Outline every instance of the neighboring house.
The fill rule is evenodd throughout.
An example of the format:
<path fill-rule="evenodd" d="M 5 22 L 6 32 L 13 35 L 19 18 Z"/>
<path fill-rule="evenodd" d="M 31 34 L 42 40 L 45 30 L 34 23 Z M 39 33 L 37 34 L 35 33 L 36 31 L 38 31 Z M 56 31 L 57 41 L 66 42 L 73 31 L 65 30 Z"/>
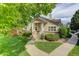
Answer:
<path fill-rule="evenodd" d="M 35 39 L 37 39 L 41 38 L 41 35 L 44 35 L 48 33 L 57 34 L 58 34 L 59 31 L 58 30 L 60 26 L 61 22 L 61 19 L 51 19 L 46 17 L 40 16 L 36 18 L 32 21 L 31 25 L 33 26 L 30 26 L 31 30 L 32 30 L 32 34 Z M 27 27 L 27 29 L 28 29 L 28 28 Z"/>

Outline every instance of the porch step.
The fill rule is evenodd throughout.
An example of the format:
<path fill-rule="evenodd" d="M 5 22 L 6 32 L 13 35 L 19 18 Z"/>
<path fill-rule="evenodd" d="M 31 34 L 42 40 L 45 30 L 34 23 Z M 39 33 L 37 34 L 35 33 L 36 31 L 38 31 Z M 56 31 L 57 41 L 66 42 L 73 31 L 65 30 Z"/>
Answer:
<path fill-rule="evenodd" d="M 40 35 L 36 32 L 36 31 L 32 33 L 34 39 L 37 40 L 38 40 Z"/>

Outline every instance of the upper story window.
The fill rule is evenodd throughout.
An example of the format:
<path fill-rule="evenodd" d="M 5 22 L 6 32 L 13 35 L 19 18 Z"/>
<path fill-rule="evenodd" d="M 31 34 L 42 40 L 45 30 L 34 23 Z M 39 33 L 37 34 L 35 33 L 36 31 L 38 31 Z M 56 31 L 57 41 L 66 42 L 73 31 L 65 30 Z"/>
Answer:
<path fill-rule="evenodd" d="M 57 31 L 56 30 L 56 26 L 49 26 L 48 29 L 48 31 L 53 32 Z"/>

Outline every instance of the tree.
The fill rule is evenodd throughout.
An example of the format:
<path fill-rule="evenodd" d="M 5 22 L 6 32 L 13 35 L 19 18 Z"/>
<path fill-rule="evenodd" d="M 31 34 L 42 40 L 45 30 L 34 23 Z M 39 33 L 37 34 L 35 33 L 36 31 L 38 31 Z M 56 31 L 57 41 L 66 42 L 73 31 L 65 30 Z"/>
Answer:
<path fill-rule="evenodd" d="M 73 30 L 75 30 L 79 29 L 79 10 L 77 10 L 73 17 L 72 16 L 70 28 Z"/>
<path fill-rule="evenodd" d="M 30 22 L 32 19 L 33 18 L 34 18 L 38 15 L 43 14 L 47 15 L 48 13 L 52 11 L 52 10 L 55 6 L 55 4 L 44 4 L 39 3 L 35 4 L 19 4 L 18 9 L 21 15 L 21 19 L 23 23 L 23 24 L 27 25 L 29 21 Z"/>
<path fill-rule="evenodd" d="M 22 3 L 17 4 L 13 3 L 15 4 L 8 3 L 6 4 L 0 4 L 0 31 L 2 28 L 3 31 L 11 29 L 17 27 L 25 27 L 28 23 L 32 21 L 34 17 L 35 19 L 35 17 L 40 14 L 44 14 L 47 15 L 50 11 L 51 13 L 51 11 L 54 7 L 56 5 L 52 4 L 46 4 L 48 3 L 42 4 L 38 4 L 40 3 L 34 4 L 20 4 Z"/>
<path fill-rule="evenodd" d="M 60 32 L 59 36 L 60 34 L 60 38 L 65 38 L 70 36 L 70 32 L 69 34 L 70 30 L 68 27 L 67 27 L 63 25 L 61 25 L 59 29 L 59 34 Z"/>

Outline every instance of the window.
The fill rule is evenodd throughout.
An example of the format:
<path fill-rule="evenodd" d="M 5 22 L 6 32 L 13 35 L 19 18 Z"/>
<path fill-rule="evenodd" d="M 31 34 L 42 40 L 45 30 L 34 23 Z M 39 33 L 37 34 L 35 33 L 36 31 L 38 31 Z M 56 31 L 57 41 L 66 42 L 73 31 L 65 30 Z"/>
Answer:
<path fill-rule="evenodd" d="M 50 31 L 56 31 L 56 26 L 49 26 L 48 29 L 48 31 L 52 32 Z"/>
<path fill-rule="evenodd" d="M 56 31 L 56 27 L 54 27 L 53 30 Z"/>
<path fill-rule="evenodd" d="M 51 31 L 51 27 L 49 25 L 48 31 Z"/>

